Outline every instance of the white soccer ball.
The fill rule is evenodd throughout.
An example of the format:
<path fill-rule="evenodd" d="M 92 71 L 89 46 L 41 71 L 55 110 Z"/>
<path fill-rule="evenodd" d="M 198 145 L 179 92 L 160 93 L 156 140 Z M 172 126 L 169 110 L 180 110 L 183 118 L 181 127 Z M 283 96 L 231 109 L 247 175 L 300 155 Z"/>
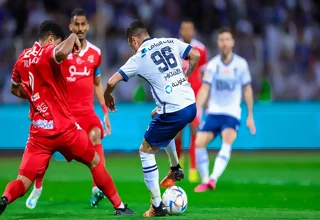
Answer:
<path fill-rule="evenodd" d="M 172 186 L 165 191 L 162 197 L 162 201 L 166 208 L 170 216 L 171 215 L 180 215 L 185 212 L 187 207 L 188 201 L 187 196 L 184 190 L 180 187 L 176 186 Z"/>

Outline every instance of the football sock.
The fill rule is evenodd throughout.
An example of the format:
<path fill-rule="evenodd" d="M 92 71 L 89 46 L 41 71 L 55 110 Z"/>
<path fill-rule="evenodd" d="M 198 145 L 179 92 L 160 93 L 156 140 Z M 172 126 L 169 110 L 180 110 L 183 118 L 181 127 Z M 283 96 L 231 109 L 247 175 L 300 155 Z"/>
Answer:
<path fill-rule="evenodd" d="M 98 165 L 91 169 L 90 169 L 94 180 L 97 185 L 97 186 L 105 195 L 110 201 L 115 209 L 120 208 L 122 208 L 123 205 L 114 183 L 110 175 L 106 169 L 105 169 L 104 165 L 101 160 Z"/>
<path fill-rule="evenodd" d="M 208 153 L 206 148 L 196 148 L 196 154 L 197 168 L 199 172 L 200 176 L 202 180 L 202 183 L 208 183 L 209 179 L 209 162 Z"/>
<path fill-rule="evenodd" d="M 144 179 L 147 187 L 149 190 L 152 199 L 152 203 L 155 207 L 159 207 L 161 202 L 161 198 L 159 182 L 159 173 L 157 165 L 155 159 L 155 155 L 146 153 L 140 151 L 140 157 L 142 162 L 142 166 L 144 175 Z"/>
<path fill-rule="evenodd" d="M 196 167 L 196 147 L 195 145 L 196 135 L 192 134 L 191 139 L 191 141 L 189 149 L 190 164 L 190 168 L 193 169 L 197 168 Z"/>
<path fill-rule="evenodd" d="M 222 174 L 226 168 L 227 165 L 231 156 L 231 145 L 226 143 L 223 143 L 221 148 L 217 156 L 216 157 L 214 165 L 213 172 L 210 176 L 210 178 L 217 182 L 218 179 Z"/>
<path fill-rule="evenodd" d="M 174 140 L 171 140 L 169 144 L 165 149 L 168 156 L 169 156 L 170 164 L 171 167 L 176 167 L 179 163 L 179 161 L 176 149 L 175 142 Z"/>
<path fill-rule="evenodd" d="M 8 201 L 9 204 L 13 202 L 18 198 L 24 196 L 26 192 L 27 191 L 23 182 L 19 179 L 18 180 L 14 180 L 8 183 L 4 192 L 2 196 L 3 196 L 7 197 Z"/>
<path fill-rule="evenodd" d="M 36 179 L 35 180 L 34 188 L 37 189 L 42 189 L 42 185 L 44 176 L 45 173 L 41 174 L 43 175 L 38 175 Z"/>
<path fill-rule="evenodd" d="M 175 140 L 176 149 L 179 160 L 180 159 L 182 155 L 182 141 L 181 137 L 176 137 Z"/>
<path fill-rule="evenodd" d="M 100 158 L 100 160 L 104 167 L 105 167 L 105 159 L 104 150 L 102 144 L 96 144 L 95 146 L 94 144 L 95 149 L 98 154 Z M 96 184 L 93 178 L 93 187 L 96 187 Z"/>

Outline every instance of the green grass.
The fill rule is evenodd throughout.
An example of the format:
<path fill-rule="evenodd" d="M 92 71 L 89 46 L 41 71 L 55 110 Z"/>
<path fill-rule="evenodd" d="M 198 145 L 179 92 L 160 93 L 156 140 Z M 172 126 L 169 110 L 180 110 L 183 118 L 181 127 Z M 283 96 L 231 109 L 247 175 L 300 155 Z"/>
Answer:
<path fill-rule="evenodd" d="M 192 192 L 196 184 L 190 184 L 185 180 L 179 184 L 188 194 L 189 204 L 186 213 L 177 217 L 165 217 L 172 219 L 281 219 L 320 219 L 320 152 L 234 152 L 225 174 L 221 178 L 215 191 L 198 194 Z M 79 220 L 86 219 L 141 219 L 143 212 L 149 208 L 149 194 L 144 184 L 141 164 L 138 154 L 124 155 L 118 154 L 106 155 L 107 167 L 113 177 L 123 201 L 129 204 L 131 208 L 138 212 L 138 216 L 128 217 L 114 217 L 112 207 L 106 199 L 101 203 L 100 207 L 96 209 L 89 207 L 89 199 L 91 192 L 91 179 L 89 170 L 76 162 L 70 163 L 52 161 L 44 181 L 44 189 L 43 194 L 35 210 L 28 210 L 25 206 L 25 200 L 27 196 L 18 200 L 14 204 L 10 205 L 0 219 L 75 219 Z M 8 181 L 15 178 L 20 159 L 6 159 L 0 158 L 1 167 L 0 176 L 0 190 L 4 189 Z M 162 154 L 157 156 L 158 165 L 160 170 L 160 178 L 164 177 L 168 169 L 168 164 L 166 156 Z M 214 154 L 210 157 L 214 160 Z"/>

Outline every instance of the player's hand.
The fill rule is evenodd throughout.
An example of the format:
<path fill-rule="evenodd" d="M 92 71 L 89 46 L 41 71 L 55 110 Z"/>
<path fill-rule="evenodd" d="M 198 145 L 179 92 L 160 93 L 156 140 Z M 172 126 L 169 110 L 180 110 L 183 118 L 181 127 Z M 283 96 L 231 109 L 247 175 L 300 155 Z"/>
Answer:
<path fill-rule="evenodd" d="M 109 111 L 113 112 L 117 111 L 115 104 L 115 100 L 113 96 L 111 95 L 107 96 L 105 96 L 105 100 L 106 104 L 109 109 Z"/>
<path fill-rule="evenodd" d="M 74 45 L 74 47 L 73 51 L 74 55 L 78 56 L 80 54 L 81 50 L 81 45 L 80 41 L 78 37 L 76 37 Z"/>
<path fill-rule="evenodd" d="M 249 129 L 251 134 L 254 135 L 256 134 L 256 130 L 255 123 L 253 117 L 254 116 L 248 116 L 246 124 Z"/>
<path fill-rule="evenodd" d="M 107 136 L 111 135 L 111 125 L 109 117 L 109 115 L 107 112 L 104 116 L 104 122 L 106 127 L 105 134 L 103 135 Z"/>

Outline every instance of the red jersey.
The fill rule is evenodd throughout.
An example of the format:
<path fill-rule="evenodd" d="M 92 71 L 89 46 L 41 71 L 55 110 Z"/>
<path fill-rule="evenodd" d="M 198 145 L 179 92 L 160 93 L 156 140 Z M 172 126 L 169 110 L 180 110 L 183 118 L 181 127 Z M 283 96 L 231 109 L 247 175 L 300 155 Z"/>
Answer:
<path fill-rule="evenodd" d="M 68 107 L 67 100 L 67 89 L 65 80 L 62 74 L 61 67 L 55 58 L 55 45 L 49 45 L 42 47 L 36 42 L 33 46 L 30 53 L 28 75 L 28 81 L 22 81 L 22 84 L 29 97 L 32 106 L 35 113 L 30 128 L 30 134 L 37 136 L 48 137 L 60 134 L 75 126 L 75 120 Z"/>
<path fill-rule="evenodd" d="M 202 77 L 201 73 L 203 70 L 207 62 L 207 51 L 205 45 L 203 44 L 199 41 L 195 39 L 192 39 L 190 45 L 198 50 L 201 56 L 197 65 L 192 74 L 189 76 L 188 80 L 190 83 L 196 95 L 202 84 Z M 188 63 L 189 62 L 184 61 L 182 65 L 187 67 Z"/>
<path fill-rule="evenodd" d="M 13 68 L 13 70 L 11 80 L 12 84 L 17 85 L 22 83 L 22 81 L 28 81 L 29 77 L 28 71 L 29 65 L 29 56 L 32 50 L 32 48 L 26 48 L 28 49 L 24 49 L 19 56 Z M 30 108 L 29 113 L 31 119 L 34 113 L 33 109 L 30 105 Z"/>
<path fill-rule="evenodd" d="M 71 111 L 73 115 L 77 116 L 86 114 L 90 112 L 94 111 L 94 78 L 101 75 L 99 67 L 101 63 L 101 50 L 97 47 L 88 41 L 86 41 L 87 44 L 85 49 L 81 51 L 79 55 L 75 57 L 72 53 L 64 60 L 62 64 L 63 74 L 67 82 L 68 90 L 68 104 Z"/>

